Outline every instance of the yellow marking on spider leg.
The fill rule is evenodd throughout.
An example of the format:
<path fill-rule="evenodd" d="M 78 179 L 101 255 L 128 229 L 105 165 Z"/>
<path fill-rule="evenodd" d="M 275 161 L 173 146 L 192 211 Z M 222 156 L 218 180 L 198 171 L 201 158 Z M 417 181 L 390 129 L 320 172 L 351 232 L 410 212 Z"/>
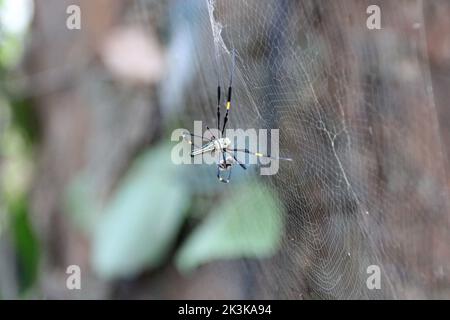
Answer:
<path fill-rule="evenodd" d="M 229 100 L 226 105 L 226 109 L 229 110 L 230 108 L 230 104 L 231 104 Z"/>

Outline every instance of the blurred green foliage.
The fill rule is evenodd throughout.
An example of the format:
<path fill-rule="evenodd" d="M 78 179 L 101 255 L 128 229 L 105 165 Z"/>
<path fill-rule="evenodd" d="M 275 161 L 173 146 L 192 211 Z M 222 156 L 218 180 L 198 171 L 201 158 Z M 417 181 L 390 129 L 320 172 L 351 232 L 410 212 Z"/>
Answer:
<path fill-rule="evenodd" d="M 37 114 L 35 109 L 32 108 L 30 99 L 16 96 L 11 98 L 10 102 L 12 107 L 12 117 L 13 125 L 20 133 L 30 148 L 38 141 L 40 137 L 40 133 Z"/>
<path fill-rule="evenodd" d="M 107 277 L 128 276 L 133 275 L 147 267 L 153 268 L 159 266 L 167 256 L 185 218 L 190 198 L 189 190 L 178 179 L 178 167 L 173 164 L 170 159 L 170 146 L 164 146 L 160 145 L 151 149 L 137 159 L 122 182 L 113 198 L 106 208 L 95 230 L 93 240 L 93 265 L 100 275 Z"/>
<path fill-rule="evenodd" d="M 16 32 L 8 31 L 0 20 L 0 23 L 0 142 L 0 214 L 4 216 L 0 218 L 0 237 L 7 236 L 12 238 L 16 260 L 18 291 L 23 297 L 37 280 L 40 251 L 38 241 L 29 218 L 29 211 L 28 196 L 33 168 L 32 167 L 33 144 L 37 135 L 37 124 L 35 115 L 30 103 L 26 98 L 22 89 L 14 86 L 10 80 L 16 72 L 16 67 L 21 60 L 26 33 L 26 29 Z M 0 11 L 6 3 L 0 0 Z"/>
<path fill-rule="evenodd" d="M 12 228 L 14 235 L 14 243 L 16 248 L 17 260 L 17 264 L 19 272 L 19 292 L 23 294 L 29 288 L 33 285 L 38 275 L 39 249 L 38 242 L 30 223 L 29 218 L 28 201 L 24 198 L 20 198 L 10 205 L 10 212 L 12 215 Z"/>
<path fill-rule="evenodd" d="M 213 260 L 245 257 L 260 258 L 269 256 L 275 253 L 280 241 L 283 227 L 282 220 L 282 214 L 279 208 L 278 201 L 274 192 L 257 181 L 250 184 L 233 187 L 229 197 L 222 199 L 220 204 L 216 207 L 199 227 L 188 238 L 176 256 L 176 264 L 181 271 L 188 271 L 202 264 Z"/>

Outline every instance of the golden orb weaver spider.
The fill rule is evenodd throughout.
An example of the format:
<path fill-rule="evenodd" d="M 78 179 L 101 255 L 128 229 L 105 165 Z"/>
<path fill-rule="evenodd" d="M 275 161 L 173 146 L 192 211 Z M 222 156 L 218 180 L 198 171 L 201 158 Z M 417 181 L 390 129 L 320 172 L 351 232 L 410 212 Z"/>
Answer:
<path fill-rule="evenodd" d="M 221 134 L 216 138 L 207 125 L 206 130 L 210 133 L 211 137 L 210 139 L 187 132 L 183 134 L 183 139 L 195 147 L 197 148 L 191 152 L 191 158 L 205 153 L 219 153 L 219 159 L 217 163 L 217 177 L 220 182 L 230 183 L 232 167 L 236 162 L 242 169 L 247 170 L 246 165 L 237 159 L 236 152 L 241 152 L 256 156 L 277 160 L 283 160 L 292 161 L 292 158 L 286 158 L 274 157 L 257 152 L 252 152 L 247 149 L 239 149 L 231 147 L 231 140 L 225 136 L 225 130 L 231 107 L 232 89 L 232 85 L 235 62 L 235 52 L 233 49 L 232 54 L 232 62 L 226 104 L 226 111 L 221 131 L 220 129 L 220 122 L 221 92 L 220 79 L 218 80 L 217 93 L 217 132 Z M 201 146 L 198 146 L 193 143 L 191 139 L 193 137 L 203 138 L 202 141 L 208 141 Z M 228 171 L 228 175 L 225 177 L 220 173 Z"/>

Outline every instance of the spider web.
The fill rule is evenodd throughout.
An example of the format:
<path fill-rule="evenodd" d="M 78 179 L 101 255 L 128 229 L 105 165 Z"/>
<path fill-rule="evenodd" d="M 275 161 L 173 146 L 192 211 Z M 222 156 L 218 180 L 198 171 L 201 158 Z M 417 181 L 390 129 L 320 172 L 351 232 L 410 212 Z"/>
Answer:
<path fill-rule="evenodd" d="M 218 76 L 224 89 L 228 83 L 232 49 L 236 52 L 232 109 L 230 115 L 229 128 L 280 128 L 280 154 L 294 158 L 293 163 L 281 163 L 277 175 L 264 177 L 235 171 L 240 180 L 258 179 L 278 191 L 286 212 L 285 222 L 286 228 L 281 251 L 276 258 L 265 262 L 243 262 L 242 266 L 253 276 L 249 297 L 290 298 L 312 297 L 329 298 L 408 298 L 440 296 L 439 287 L 448 287 L 448 278 L 437 276 L 448 272 L 442 243 L 448 243 L 448 195 L 445 183 L 444 157 L 428 64 L 422 2 L 380 2 L 383 30 L 369 30 L 366 26 L 368 1 L 356 1 L 203 0 L 173 2 L 169 78 L 162 95 L 164 112 L 176 115 L 186 128 L 191 128 L 194 120 L 201 120 L 211 127 L 216 127 L 216 88 Z M 382 286 L 380 290 L 368 290 L 366 283 L 370 264 L 381 268 Z M 203 173 L 213 180 L 211 170 Z"/>

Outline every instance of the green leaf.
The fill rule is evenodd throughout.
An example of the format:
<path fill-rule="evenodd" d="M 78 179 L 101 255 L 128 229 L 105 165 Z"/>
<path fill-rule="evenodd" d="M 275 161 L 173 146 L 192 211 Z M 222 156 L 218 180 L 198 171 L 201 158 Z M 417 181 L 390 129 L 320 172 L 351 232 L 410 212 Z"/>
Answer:
<path fill-rule="evenodd" d="M 10 209 L 13 218 L 12 227 L 14 235 L 14 239 L 17 256 L 19 275 L 20 292 L 23 293 L 28 289 L 33 286 L 38 276 L 39 256 L 39 245 L 30 221 L 29 216 L 28 204 L 25 197 L 21 197 L 11 203 Z"/>
<path fill-rule="evenodd" d="M 170 157 L 170 147 L 163 146 L 151 149 L 134 163 L 126 177 L 118 189 L 113 199 L 102 216 L 97 227 L 94 232 L 93 247 L 93 267 L 102 277 L 126 277 L 131 276 L 148 267 L 157 267 L 163 262 L 172 246 L 184 219 L 189 204 L 190 196 L 186 186 L 178 181 L 178 171 L 176 166 L 172 164 Z"/>
<path fill-rule="evenodd" d="M 181 271 L 186 272 L 202 264 L 213 260 L 248 257 L 255 258 L 261 258 L 273 255 L 279 247 L 283 226 L 282 214 L 279 203 L 274 192 L 260 184 L 255 183 L 235 188 L 219 207 L 210 214 L 203 224 L 199 226 L 187 240 L 176 256 L 176 265 Z"/>

